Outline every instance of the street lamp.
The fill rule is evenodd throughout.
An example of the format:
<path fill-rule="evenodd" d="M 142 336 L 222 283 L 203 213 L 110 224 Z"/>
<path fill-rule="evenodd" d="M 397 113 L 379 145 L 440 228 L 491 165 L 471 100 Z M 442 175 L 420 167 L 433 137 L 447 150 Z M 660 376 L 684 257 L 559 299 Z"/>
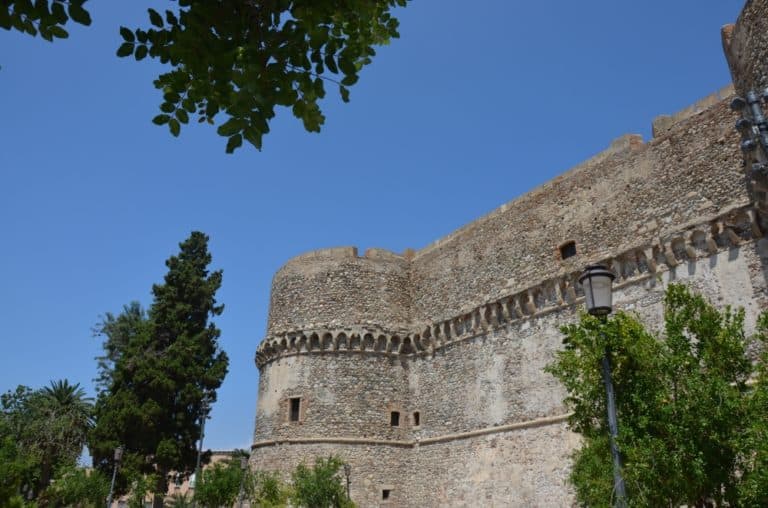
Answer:
<path fill-rule="evenodd" d="M 343 466 L 344 473 L 346 478 L 347 493 L 348 499 L 350 499 L 351 501 L 350 492 L 350 483 L 351 465 L 347 463 L 346 462 Z"/>
<path fill-rule="evenodd" d="M 109 508 L 111 507 L 113 496 L 117 470 L 122 458 L 123 454 L 123 449 L 120 445 L 114 451 L 114 461 L 113 474 L 109 493 L 106 506 Z"/>
<path fill-rule="evenodd" d="M 239 492 L 238 499 L 238 504 L 239 508 L 243 508 L 244 487 L 244 483 L 246 472 L 248 465 L 248 457 L 240 457 L 241 479 Z"/>
<path fill-rule="evenodd" d="M 207 419 L 210 411 L 211 395 L 207 393 L 205 393 L 201 401 L 200 428 L 200 435 L 197 454 L 195 472 L 194 470 L 195 483 L 194 488 L 196 488 L 202 479 L 201 477 L 202 473 L 200 466 L 203 446 L 205 427 L 205 422 Z M 193 498 L 193 506 L 197 506 L 197 501 Z"/>
<path fill-rule="evenodd" d="M 612 284 L 615 279 L 616 275 L 603 264 L 588 265 L 578 280 L 584 289 L 587 311 L 591 315 L 598 317 L 603 323 L 607 320 L 607 316 L 612 312 Z M 610 349 L 603 336 L 605 347 L 602 362 L 602 373 L 607 395 L 607 412 L 614 476 L 614 488 L 616 496 L 616 507 L 626 507 L 626 497 L 625 486 L 621 473 L 621 461 L 617 444 L 618 429 L 615 396 L 611 375 Z"/>

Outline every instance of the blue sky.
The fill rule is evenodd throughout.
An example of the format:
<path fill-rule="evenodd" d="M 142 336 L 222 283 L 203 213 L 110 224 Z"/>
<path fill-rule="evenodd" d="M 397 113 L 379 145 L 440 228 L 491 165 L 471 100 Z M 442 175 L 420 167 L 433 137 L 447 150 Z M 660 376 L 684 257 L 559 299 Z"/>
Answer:
<path fill-rule="evenodd" d="M 398 11 L 402 38 L 383 48 L 352 89 L 351 104 L 343 104 L 333 95 L 324 104 L 327 122 L 321 134 L 308 134 L 287 110 L 279 111 L 261 153 L 248 147 L 229 157 L 213 128 L 194 125 L 176 139 L 151 123 L 161 99 L 151 84 L 160 64 L 117 59 L 118 27 L 146 25 L 146 7 L 165 8 L 172 2 L 134 0 L 119 2 L 88 2 L 95 23 L 89 28 L 72 28 L 70 39 L 52 44 L 12 32 L 0 31 L 0 262 L 3 272 L 0 288 L 0 392 L 22 384 L 39 387 L 61 377 L 83 384 L 91 395 L 101 341 L 90 333 L 101 315 L 135 299 L 149 306 L 151 285 L 162 280 L 165 261 L 192 229 L 209 233 L 214 267 L 224 270 L 224 283 L 217 297 L 227 307 L 217 322 L 222 331 L 221 345 L 230 356 L 230 368 L 207 428 L 206 448 L 248 447 L 253 432 L 258 376 L 253 353 L 265 333 L 271 275 L 289 258 L 304 251 L 333 246 L 381 247 L 395 251 L 422 247 L 601 151 L 623 133 L 641 133 L 647 140 L 654 116 L 674 112 L 730 82 L 718 35 L 721 25 L 735 21 L 743 0 L 553 1 L 548 2 L 419 0 Z"/>

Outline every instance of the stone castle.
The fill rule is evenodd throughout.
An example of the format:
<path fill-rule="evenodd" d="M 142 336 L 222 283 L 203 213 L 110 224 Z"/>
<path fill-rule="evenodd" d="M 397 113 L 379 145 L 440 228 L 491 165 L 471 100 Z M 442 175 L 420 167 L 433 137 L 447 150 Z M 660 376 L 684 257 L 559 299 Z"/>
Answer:
<path fill-rule="evenodd" d="M 586 264 L 607 263 L 618 276 L 613 288 L 615 306 L 636 312 L 650 327 L 658 327 L 662 316 L 661 297 L 668 282 L 683 280 L 715 301 L 746 307 L 748 327 L 768 302 L 768 241 L 762 235 L 766 231 L 768 179 L 751 165 L 766 159 L 760 147 L 743 155 L 734 122 L 739 116 L 729 108 L 735 89 L 731 86 L 675 115 L 657 118 L 648 143 L 635 135 L 624 136 L 590 160 L 423 249 L 399 254 L 372 248 L 361 255 L 353 247 L 319 250 L 291 259 L 274 275 L 267 333 L 256 354 L 260 377 L 251 464 L 253 468 L 286 472 L 318 456 L 338 455 L 351 465 L 351 498 L 361 506 L 570 506 L 574 495 L 568 484 L 569 455 L 580 442 L 568 429 L 563 387 L 543 370 L 561 346 L 560 324 L 575 320 L 584 295 L 576 279 Z M 736 24 L 724 27 L 722 37 L 737 94 L 768 87 L 768 0 L 748 0 Z"/>

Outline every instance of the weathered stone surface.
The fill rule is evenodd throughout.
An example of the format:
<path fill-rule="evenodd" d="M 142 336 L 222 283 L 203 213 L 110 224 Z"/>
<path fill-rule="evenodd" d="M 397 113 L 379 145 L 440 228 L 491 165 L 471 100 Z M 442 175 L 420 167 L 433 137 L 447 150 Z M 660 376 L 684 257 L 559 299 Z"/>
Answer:
<path fill-rule="evenodd" d="M 423 249 L 399 254 L 372 248 L 361 257 L 353 247 L 315 251 L 290 260 L 274 277 L 267 336 L 257 350 L 256 361 L 261 373 L 251 462 L 254 467 L 289 473 L 299 462 L 336 453 L 352 465 L 352 498 L 362 506 L 569 506 L 574 495 L 567 483 L 570 456 L 579 439 L 567 430 L 563 388 L 543 370 L 561 346 L 560 325 L 575 320 L 584 296 L 576 278 L 587 263 L 606 262 L 616 273 L 615 306 L 636 313 L 652 329 L 661 330 L 663 291 L 670 282 L 682 281 L 718 303 L 745 307 L 747 330 L 753 330 L 757 314 L 767 306 L 768 242 L 762 237 L 766 227 L 764 193 L 745 175 L 730 100 L 731 88 L 727 88 L 655 123 L 654 139 L 644 144 L 636 134 L 619 138 L 603 153 Z M 758 80 L 765 67 L 768 0 L 750 1 L 724 44 L 738 55 L 730 57 L 736 83 Z M 296 422 L 291 419 L 291 398 L 301 399 Z M 564 259 L 563 247 L 574 241 L 577 255 Z M 399 425 L 391 425 L 392 412 L 399 413 Z"/>

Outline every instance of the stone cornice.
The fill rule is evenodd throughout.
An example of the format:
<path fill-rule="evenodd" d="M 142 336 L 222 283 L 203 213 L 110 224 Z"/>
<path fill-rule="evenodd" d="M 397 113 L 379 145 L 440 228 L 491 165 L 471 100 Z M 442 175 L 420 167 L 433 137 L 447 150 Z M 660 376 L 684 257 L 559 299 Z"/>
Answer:
<path fill-rule="evenodd" d="M 278 358 L 307 354 L 339 354 L 404 355 L 408 356 L 429 355 L 442 348 L 524 320 L 536 318 L 577 304 L 583 300 L 583 293 L 577 281 L 580 272 L 571 272 L 556 276 L 525 289 L 477 305 L 460 315 L 444 320 L 413 326 L 409 329 L 390 329 L 378 324 L 367 324 L 351 327 L 320 327 L 309 329 L 284 331 L 264 339 L 257 350 L 255 360 L 259 368 Z M 756 208 L 749 204 L 732 207 L 713 217 L 682 226 L 675 232 L 645 244 L 628 248 L 616 256 L 588 261 L 608 264 L 617 275 L 617 287 L 634 284 L 684 263 L 708 257 L 762 236 L 761 222 Z"/>
<path fill-rule="evenodd" d="M 341 437 L 323 437 L 289 438 L 259 441 L 251 445 L 252 450 L 265 447 L 286 444 L 335 444 L 358 445 L 381 445 L 397 447 L 416 447 L 464 439 L 491 434 L 514 431 L 556 424 L 565 422 L 573 413 L 567 413 L 560 415 L 550 416 L 527 421 L 485 428 L 472 431 L 442 435 L 428 438 L 408 440 L 395 440 Z"/>

